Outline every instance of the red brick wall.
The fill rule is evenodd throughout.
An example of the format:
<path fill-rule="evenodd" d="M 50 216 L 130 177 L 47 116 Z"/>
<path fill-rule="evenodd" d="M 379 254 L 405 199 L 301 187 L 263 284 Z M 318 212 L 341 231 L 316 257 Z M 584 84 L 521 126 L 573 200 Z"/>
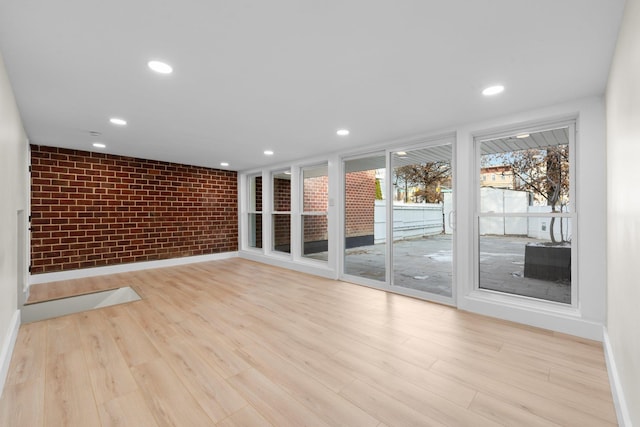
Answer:
<path fill-rule="evenodd" d="M 309 242 L 318 241 L 328 240 L 327 226 L 328 226 L 327 220 L 327 216 L 311 215 L 303 216 L 304 237 L 303 238 L 305 243 Z"/>
<path fill-rule="evenodd" d="M 274 178 L 273 183 L 273 211 L 287 212 L 291 210 L 291 181 L 288 179 L 284 179 Z"/>
<path fill-rule="evenodd" d="M 345 221 L 345 229 L 346 237 L 352 237 L 374 235 L 374 215 L 376 184 L 375 183 L 375 170 L 369 171 L 364 171 L 347 173 L 345 177 L 346 216 Z"/>
<path fill-rule="evenodd" d="M 284 179 L 274 178 L 273 183 L 273 211 L 289 212 L 291 208 L 291 181 L 288 179 Z M 280 215 L 273 215 L 274 239 L 274 246 L 281 247 L 290 245 L 290 235 L 291 221 L 290 214 L 282 214 Z"/>
<path fill-rule="evenodd" d="M 31 186 L 32 224 L 31 257 L 33 274 L 152 260 L 217 253 L 237 250 L 238 227 L 237 218 L 237 176 L 236 172 L 80 151 L 32 145 L 32 171 Z"/>
<path fill-rule="evenodd" d="M 262 212 L 262 177 L 260 176 L 251 177 L 254 183 L 250 186 L 254 189 L 250 190 L 255 192 L 255 212 Z M 255 228 L 249 231 L 255 233 L 255 248 L 262 248 L 262 213 L 251 214 L 255 216 Z"/>
<path fill-rule="evenodd" d="M 328 208 L 328 176 L 319 176 L 316 177 L 304 179 L 303 184 L 303 208 L 305 212 L 326 212 Z M 304 242 L 320 241 L 328 239 L 327 230 L 327 216 L 303 216 L 304 235 L 303 236 Z"/>

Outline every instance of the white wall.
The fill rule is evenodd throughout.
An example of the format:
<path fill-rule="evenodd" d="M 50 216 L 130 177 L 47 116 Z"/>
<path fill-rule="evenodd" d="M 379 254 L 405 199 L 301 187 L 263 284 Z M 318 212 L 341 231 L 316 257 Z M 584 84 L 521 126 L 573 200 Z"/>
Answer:
<path fill-rule="evenodd" d="M 640 0 L 627 0 L 625 13 L 609 78 L 606 101 L 607 132 L 608 226 L 607 256 L 608 260 L 608 302 L 607 327 L 613 356 L 628 409 L 629 420 L 634 425 L 640 425 L 640 305 L 640 177 L 638 169 L 640 162 Z"/>
<path fill-rule="evenodd" d="M 18 265 L 18 210 L 26 212 L 27 204 L 26 170 L 28 147 L 27 139 L 23 129 L 11 87 L 4 67 L 4 63 L 0 55 L 0 243 L 0 389 L 3 386 L 19 322 L 19 312 L 17 307 L 19 270 Z"/>

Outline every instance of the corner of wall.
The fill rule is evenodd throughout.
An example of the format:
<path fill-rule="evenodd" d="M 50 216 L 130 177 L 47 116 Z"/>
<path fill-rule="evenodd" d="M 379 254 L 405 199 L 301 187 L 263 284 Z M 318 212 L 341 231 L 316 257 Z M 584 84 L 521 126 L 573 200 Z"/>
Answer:
<path fill-rule="evenodd" d="M 606 326 L 603 328 L 603 345 L 607 369 L 614 403 L 619 426 L 624 427 L 631 427 L 632 425 L 628 406 L 627 405 L 622 385 L 615 360 L 613 351 Z"/>
<path fill-rule="evenodd" d="M 8 328 L 2 340 L 2 346 L 0 349 L 0 397 L 2 396 L 13 352 L 19 331 L 20 321 L 20 311 L 16 310 L 12 318 Z"/>

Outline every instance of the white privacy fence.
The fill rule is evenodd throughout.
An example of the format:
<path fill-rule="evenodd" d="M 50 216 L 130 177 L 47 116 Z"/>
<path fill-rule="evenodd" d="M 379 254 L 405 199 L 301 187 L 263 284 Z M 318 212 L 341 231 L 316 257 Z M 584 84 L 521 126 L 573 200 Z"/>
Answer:
<path fill-rule="evenodd" d="M 393 209 L 393 230 L 394 240 L 399 240 L 416 237 L 440 234 L 444 231 L 443 204 L 427 204 L 421 203 L 417 204 L 409 203 L 407 204 L 394 204 Z M 375 203 L 375 230 L 374 235 L 375 243 L 383 243 L 386 239 L 386 201 L 378 199 Z"/>
<path fill-rule="evenodd" d="M 537 239 L 550 240 L 551 217 L 542 215 L 538 217 L 483 217 L 480 221 L 480 235 L 509 235 L 526 236 Z M 551 206 L 529 206 L 529 193 L 521 191 L 485 187 L 481 189 L 481 207 L 483 212 L 500 213 L 508 212 L 512 214 L 523 213 L 536 213 L 543 214 L 551 212 Z M 568 218 L 556 218 L 553 227 L 555 240 L 571 240 L 571 224 Z M 566 206 L 566 213 L 570 210 Z"/>
<path fill-rule="evenodd" d="M 497 213 L 540 213 L 541 217 L 482 217 L 480 221 L 480 235 L 505 235 L 526 236 L 537 239 L 550 240 L 551 218 L 543 214 L 551 212 L 551 206 L 529 206 L 529 193 L 521 191 L 498 189 L 486 187 L 481 189 L 482 211 Z M 444 233 L 451 234 L 455 225 L 455 213 L 453 209 L 452 197 L 451 193 L 445 193 L 443 204 L 407 203 L 408 204 L 394 203 L 393 210 L 393 232 L 394 240 L 399 240 L 440 234 Z M 387 213 L 385 200 L 376 200 L 374 215 L 375 222 L 374 235 L 375 243 L 384 243 L 386 239 L 386 233 Z M 568 218 L 557 218 L 554 225 L 554 235 L 557 240 L 571 240 L 571 224 Z"/>

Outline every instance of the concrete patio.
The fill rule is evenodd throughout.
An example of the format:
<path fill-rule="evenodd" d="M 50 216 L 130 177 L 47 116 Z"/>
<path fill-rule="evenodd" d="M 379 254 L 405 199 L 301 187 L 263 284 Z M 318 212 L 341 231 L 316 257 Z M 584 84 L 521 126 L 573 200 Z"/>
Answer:
<path fill-rule="evenodd" d="M 482 236 L 480 242 L 480 284 L 481 288 L 569 304 L 571 300 L 571 283 L 539 280 L 524 277 L 524 253 L 526 243 L 541 242 L 532 238 L 504 236 Z M 427 237 L 398 241 L 393 244 L 394 256 L 394 285 L 445 296 L 451 296 L 452 259 L 452 239 L 450 235 L 438 235 Z M 385 245 L 380 244 L 347 249 L 345 256 L 345 273 L 375 280 L 385 281 Z"/>

